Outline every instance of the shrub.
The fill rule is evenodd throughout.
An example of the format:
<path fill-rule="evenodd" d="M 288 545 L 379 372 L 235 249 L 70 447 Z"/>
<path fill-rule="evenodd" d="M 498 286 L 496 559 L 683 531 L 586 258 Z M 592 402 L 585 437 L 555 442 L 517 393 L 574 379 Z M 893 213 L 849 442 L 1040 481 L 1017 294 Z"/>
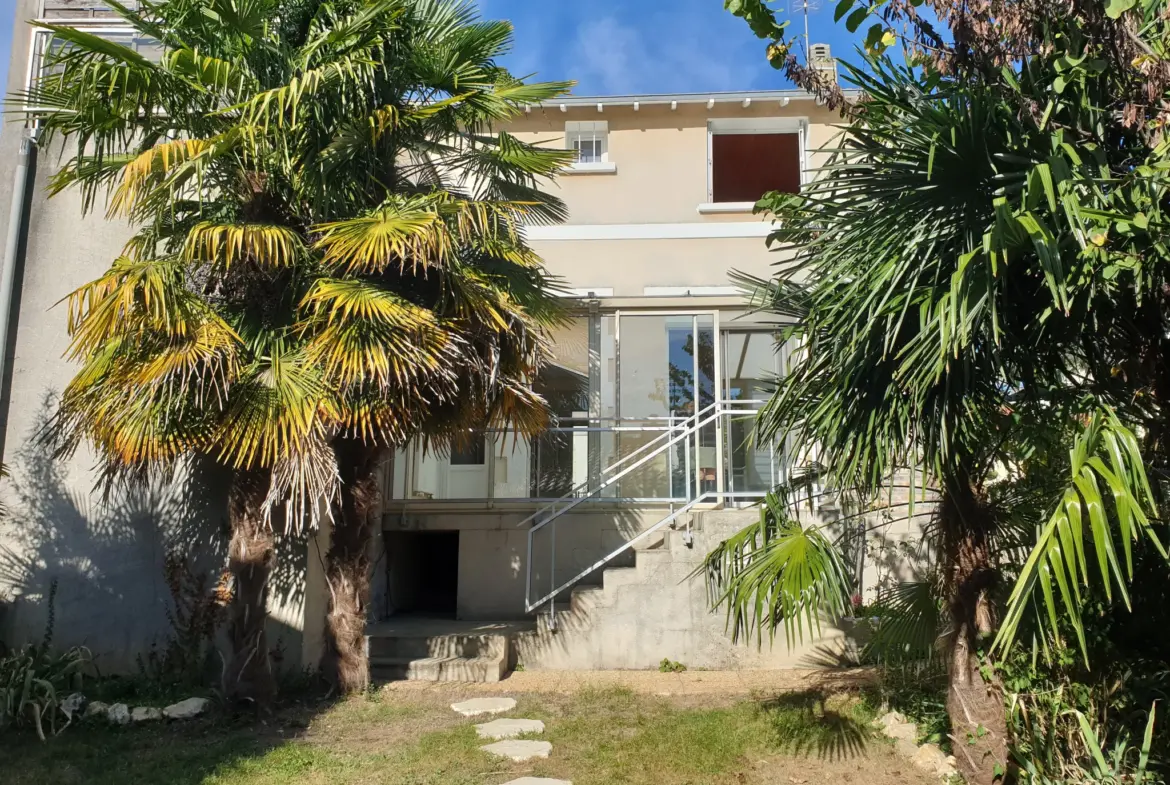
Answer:
<path fill-rule="evenodd" d="M 32 726 L 41 740 L 46 740 L 46 725 L 49 735 L 56 735 L 71 723 L 72 716 L 62 711 L 61 702 L 68 693 L 80 689 L 83 670 L 90 660 L 89 652 L 81 647 L 74 647 L 55 655 L 51 648 L 55 615 L 54 608 L 57 584 L 54 580 L 50 587 L 48 602 L 49 617 L 42 641 L 0 656 L 0 732 L 10 727 Z"/>

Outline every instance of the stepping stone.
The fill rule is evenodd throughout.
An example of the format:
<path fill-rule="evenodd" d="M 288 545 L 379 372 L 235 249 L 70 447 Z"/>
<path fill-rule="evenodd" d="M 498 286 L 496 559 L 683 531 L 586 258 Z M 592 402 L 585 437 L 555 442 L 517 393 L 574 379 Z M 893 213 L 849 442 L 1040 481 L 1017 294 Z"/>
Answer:
<path fill-rule="evenodd" d="M 496 756 L 508 758 L 516 762 L 520 762 L 536 758 L 547 758 L 551 752 L 552 744 L 546 741 L 518 740 L 506 740 L 483 746 L 479 749 Z"/>
<path fill-rule="evenodd" d="M 497 714 L 509 711 L 515 708 L 517 702 L 511 698 L 478 698 L 458 703 L 452 704 L 451 708 L 456 712 L 464 716 L 475 716 L 483 714 Z"/>
<path fill-rule="evenodd" d="M 523 777 L 503 784 L 506 785 L 572 785 L 571 781 L 556 779 L 532 777 Z"/>
<path fill-rule="evenodd" d="M 487 723 L 475 725 L 479 738 L 500 739 L 514 738 L 524 734 L 539 734 L 544 732 L 545 727 L 543 721 L 526 719 L 499 719 Z"/>

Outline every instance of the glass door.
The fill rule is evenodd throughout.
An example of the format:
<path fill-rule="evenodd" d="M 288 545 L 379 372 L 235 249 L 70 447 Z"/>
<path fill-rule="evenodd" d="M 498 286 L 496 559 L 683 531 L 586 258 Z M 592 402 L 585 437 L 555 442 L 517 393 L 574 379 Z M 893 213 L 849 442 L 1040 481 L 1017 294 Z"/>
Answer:
<path fill-rule="evenodd" d="M 721 332 L 723 364 L 723 396 L 726 401 L 764 401 L 771 395 L 781 368 L 777 333 L 770 330 L 728 329 Z M 725 448 L 728 492 L 766 492 L 779 480 L 778 451 L 772 443 L 760 443 L 755 437 L 755 414 L 729 417 L 725 429 L 727 443 Z"/>
<path fill-rule="evenodd" d="M 616 417 L 617 425 L 608 450 L 603 449 L 603 465 L 610 465 L 675 428 L 683 427 L 689 418 L 714 403 L 716 394 L 716 319 L 713 313 L 671 313 L 619 313 L 617 329 Z M 623 498 L 684 500 L 718 487 L 718 426 L 713 422 L 694 437 L 684 440 L 620 481 L 612 494 Z"/>

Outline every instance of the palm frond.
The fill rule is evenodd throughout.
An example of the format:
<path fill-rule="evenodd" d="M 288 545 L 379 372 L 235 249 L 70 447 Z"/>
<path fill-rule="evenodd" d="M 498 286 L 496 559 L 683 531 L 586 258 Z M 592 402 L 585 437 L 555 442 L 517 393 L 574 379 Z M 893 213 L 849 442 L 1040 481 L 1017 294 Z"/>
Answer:
<path fill-rule="evenodd" d="M 1111 601 L 1115 588 L 1125 606 L 1130 605 L 1127 587 L 1133 576 L 1133 544 L 1143 538 L 1153 544 L 1163 558 L 1170 558 L 1150 522 L 1156 508 L 1137 439 L 1110 410 L 1094 411 L 1070 453 L 1071 478 L 1048 522 L 1038 531 L 1036 543 L 1026 561 L 1010 597 L 1006 614 L 994 644 L 1001 652 L 1014 643 L 1026 613 L 1033 610 L 1036 625 L 1043 635 L 1057 637 L 1062 617 L 1074 628 L 1080 649 L 1087 659 L 1082 610 L 1085 599 L 1082 589 L 1098 581 Z"/>

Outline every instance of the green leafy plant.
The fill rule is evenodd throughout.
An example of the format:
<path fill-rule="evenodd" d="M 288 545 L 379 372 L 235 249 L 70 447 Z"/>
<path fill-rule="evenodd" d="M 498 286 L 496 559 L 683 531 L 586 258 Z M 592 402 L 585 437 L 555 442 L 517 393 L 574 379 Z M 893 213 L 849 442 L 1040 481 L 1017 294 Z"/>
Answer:
<path fill-rule="evenodd" d="M 51 584 L 47 600 L 49 615 L 44 636 L 39 643 L 28 645 L 0 657 L 0 731 L 13 727 L 31 726 L 42 741 L 63 731 L 74 718 L 62 711 L 61 702 L 69 692 L 79 690 L 84 669 L 91 659 L 87 648 L 74 647 L 60 653 L 52 652 L 52 643 L 55 614 L 54 610 L 57 585 L 55 579 Z"/>
<path fill-rule="evenodd" d="M 687 671 L 687 666 L 681 662 L 673 661 L 668 658 L 663 658 L 659 664 L 658 668 L 659 672 L 666 673 L 679 673 Z"/>

